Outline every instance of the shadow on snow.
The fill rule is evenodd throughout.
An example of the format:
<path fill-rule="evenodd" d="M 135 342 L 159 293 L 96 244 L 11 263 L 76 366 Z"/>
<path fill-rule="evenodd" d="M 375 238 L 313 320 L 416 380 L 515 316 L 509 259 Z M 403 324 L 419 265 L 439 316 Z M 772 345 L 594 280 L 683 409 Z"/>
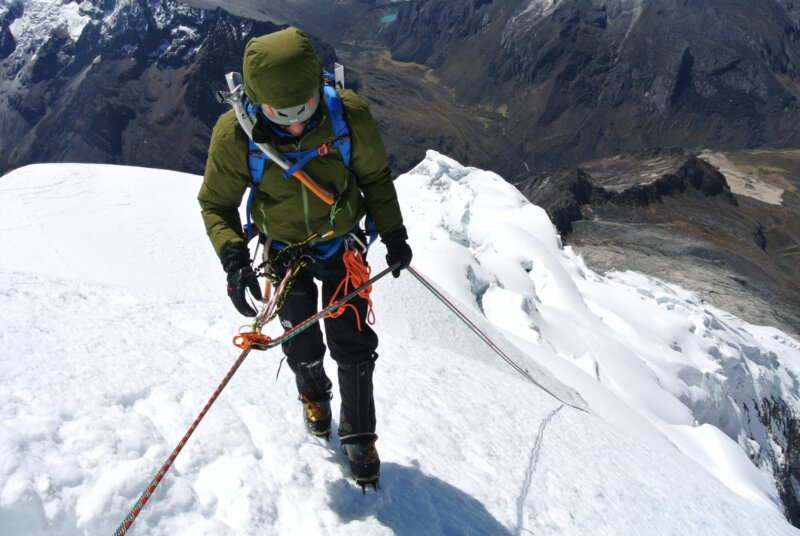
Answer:
<path fill-rule="evenodd" d="M 417 467 L 408 467 L 385 462 L 381 468 L 382 489 L 376 493 L 369 489 L 365 497 L 347 480 L 339 480 L 329 485 L 330 508 L 344 520 L 356 520 L 374 516 L 381 524 L 390 528 L 398 535 L 440 534 L 445 535 L 488 535 L 511 536 L 511 532 L 494 518 L 479 501 L 460 490 L 437 478 L 425 474 Z"/>

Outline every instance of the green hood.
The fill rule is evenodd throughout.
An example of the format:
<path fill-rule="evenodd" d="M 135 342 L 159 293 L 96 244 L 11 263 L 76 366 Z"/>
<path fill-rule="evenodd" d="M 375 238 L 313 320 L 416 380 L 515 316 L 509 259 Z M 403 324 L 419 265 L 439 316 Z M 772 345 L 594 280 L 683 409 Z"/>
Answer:
<path fill-rule="evenodd" d="M 250 101 L 256 104 L 268 104 L 275 108 L 285 108 L 299 105 L 307 101 L 314 90 L 322 85 L 323 81 L 320 61 L 308 37 L 302 30 L 291 27 L 274 33 L 251 39 L 246 46 L 243 63 L 243 72 L 246 95 Z"/>

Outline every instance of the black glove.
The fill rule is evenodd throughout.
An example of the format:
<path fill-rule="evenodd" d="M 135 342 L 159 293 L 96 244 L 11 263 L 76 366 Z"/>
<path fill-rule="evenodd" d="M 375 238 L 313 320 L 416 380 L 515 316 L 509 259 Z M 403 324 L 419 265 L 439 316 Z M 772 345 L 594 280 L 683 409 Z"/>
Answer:
<path fill-rule="evenodd" d="M 236 309 L 243 315 L 249 317 L 256 317 L 257 311 L 248 303 L 245 290 L 249 290 L 252 296 L 259 301 L 263 300 L 259 282 L 250 265 L 249 251 L 244 243 L 226 246 L 221 253 L 221 260 L 224 268 L 227 273 L 227 292 Z"/>
<path fill-rule="evenodd" d="M 407 242 L 408 236 L 405 227 L 401 228 L 381 237 L 387 249 L 386 261 L 389 267 L 399 262 L 399 266 L 391 272 L 395 278 L 399 277 L 401 270 L 408 268 L 411 262 L 413 254 L 411 249 Z"/>

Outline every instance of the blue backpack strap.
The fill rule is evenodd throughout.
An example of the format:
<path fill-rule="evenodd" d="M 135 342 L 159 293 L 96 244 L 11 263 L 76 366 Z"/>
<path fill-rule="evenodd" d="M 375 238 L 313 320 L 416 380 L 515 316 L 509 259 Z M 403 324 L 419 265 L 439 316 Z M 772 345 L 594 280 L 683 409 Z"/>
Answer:
<path fill-rule="evenodd" d="M 328 85 L 323 85 L 323 92 L 326 103 L 336 139 L 332 142 L 304 152 L 286 154 L 288 158 L 297 159 L 296 163 L 284 172 L 284 177 L 290 177 L 297 171 L 302 168 L 311 160 L 319 156 L 325 156 L 333 149 L 339 149 L 340 156 L 346 168 L 350 169 L 351 149 L 351 143 L 348 126 L 344 116 L 344 108 L 341 99 L 335 89 Z"/>
<path fill-rule="evenodd" d="M 285 153 L 286 157 L 297 161 L 289 169 L 284 172 L 284 177 L 291 177 L 297 170 L 301 169 L 311 160 L 319 156 L 325 156 L 333 149 L 338 149 L 345 167 L 350 168 L 351 152 L 351 141 L 348 126 L 344 116 L 344 107 L 336 89 L 328 85 L 323 85 L 323 93 L 336 139 L 315 149 L 299 152 Z M 251 177 L 249 194 L 246 207 L 246 215 L 247 221 L 244 228 L 248 241 L 259 233 L 251 219 L 251 210 L 257 188 L 261 181 L 268 158 L 252 140 L 248 140 L 248 165 Z M 244 103 L 248 114 L 255 118 L 258 110 L 245 98 Z M 332 255 L 339 247 L 335 247 L 326 257 Z"/>
<path fill-rule="evenodd" d="M 246 222 L 244 226 L 244 231 L 248 242 L 259 233 L 252 221 L 251 216 L 251 210 L 255 197 L 257 188 L 261 181 L 265 169 L 266 163 L 269 158 L 251 139 L 248 139 L 248 165 L 250 176 L 249 191 L 246 207 Z M 244 96 L 243 101 L 246 111 L 251 118 L 255 119 L 257 115 L 257 108 Z"/>
<path fill-rule="evenodd" d="M 303 168 L 308 162 L 317 157 L 322 156 L 326 156 L 333 149 L 341 148 L 347 145 L 349 158 L 349 136 L 345 136 L 337 139 L 332 142 L 324 144 L 315 149 L 299 152 L 283 153 L 287 158 L 296 159 L 296 163 L 283 172 L 284 178 L 289 178 L 298 170 Z M 344 158 L 341 150 L 340 154 Z"/>
<path fill-rule="evenodd" d="M 244 227 L 245 234 L 248 242 L 259 233 L 251 220 L 251 210 L 259 183 L 260 184 L 268 158 L 266 154 L 258 148 L 252 140 L 248 140 L 248 165 L 250 174 L 249 193 L 246 206 L 246 223 Z"/>
<path fill-rule="evenodd" d="M 248 140 L 248 165 L 251 179 L 249 184 L 256 187 L 260 184 L 267 161 L 269 158 L 252 140 Z"/>
<path fill-rule="evenodd" d="M 342 139 L 342 143 L 338 147 L 343 162 L 348 169 L 350 168 L 351 148 L 349 129 L 344 116 L 344 108 L 340 97 L 335 89 L 327 84 L 323 86 L 324 95 L 333 127 L 334 133 L 338 141 Z"/>

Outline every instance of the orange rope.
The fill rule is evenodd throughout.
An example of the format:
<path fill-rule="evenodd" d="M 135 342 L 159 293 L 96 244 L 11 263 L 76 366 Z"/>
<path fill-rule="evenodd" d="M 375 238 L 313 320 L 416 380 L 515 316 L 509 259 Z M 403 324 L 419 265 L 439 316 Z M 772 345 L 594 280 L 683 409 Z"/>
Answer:
<path fill-rule="evenodd" d="M 362 254 L 356 250 L 346 250 L 342 257 L 346 269 L 346 273 L 330 300 L 329 306 L 335 302 L 340 294 L 345 295 L 349 294 L 351 289 L 356 289 L 368 281 L 370 277 L 371 269 L 364 261 Z M 361 331 L 361 321 L 358 311 L 354 305 L 350 303 L 345 303 L 337 309 L 326 316 L 325 318 L 336 318 L 343 315 L 347 308 L 352 308 L 356 316 L 358 330 Z M 367 322 L 371 325 L 375 323 L 375 316 L 372 307 L 372 301 L 370 297 L 372 286 L 369 286 L 357 295 L 367 301 L 368 305 Z"/>

